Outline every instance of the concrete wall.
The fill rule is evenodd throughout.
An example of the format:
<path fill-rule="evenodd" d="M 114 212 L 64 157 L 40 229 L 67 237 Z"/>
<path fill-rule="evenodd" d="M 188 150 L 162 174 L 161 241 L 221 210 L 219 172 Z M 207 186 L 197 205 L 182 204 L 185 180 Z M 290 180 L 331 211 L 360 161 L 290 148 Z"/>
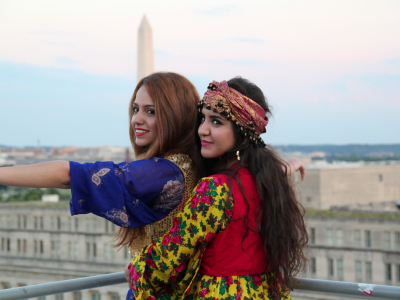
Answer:
<path fill-rule="evenodd" d="M 335 167 L 312 169 L 307 169 L 306 181 L 298 183 L 301 202 L 307 207 L 319 209 L 328 209 L 333 206 L 339 206 L 358 203 L 363 204 L 374 202 L 384 202 L 400 200 L 400 165 L 382 166 L 343 167 Z"/>
<path fill-rule="evenodd" d="M 315 236 L 315 243 L 310 245 L 310 249 L 309 258 L 316 258 L 316 273 L 312 273 L 309 268 L 304 276 L 310 278 L 329 280 L 335 280 L 353 282 L 370 282 L 375 284 L 388 285 L 400 285 L 400 242 L 396 241 L 397 235 L 400 237 L 400 216 L 396 215 L 398 219 L 392 219 L 390 214 L 381 215 L 385 217 L 359 217 L 355 214 L 351 214 L 347 217 L 332 217 L 310 216 L 306 217 L 306 221 L 307 227 L 310 233 L 314 228 Z M 362 269 L 362 278 L 357 278 L 355 265 L 357 261 L 361 261 Z M 368 279 L 366 275 L 366 262 L 372 263 L 372 280 Z M 386 264 L 391 264 L 392 272 L 392 280 L 386 280 Z M 328 274 L 328 259 L 333 259 L 334 265 L 334 271 L 333 276 Z M 338 260 L 343 260 L 344 271 L 341 279 L 338 273 Z M 338 229 L 343 231 L 343 244 L 339 246 L 337 234 Z M 384 239 L 387 232 L 390 236 L 390 247 L 386 248 Z M 371 245 L 367 246 L 366 235 L 366 231 L 371 232 Z M 330 244 L 328 240 L 328 230 L 333 230 L 333 242 Z M 356 231 L 360 231 L 361 235 L 361 243 L 359 246 L 356 241 Z"/>
<path fill-rule="evenodd" d="M 108 273 L 123 272 L 125 265 L 131 260 L 131 255 L 124 249 L 118 252 L 110 242 L 116 229 L 115 225 L 94 215 L 70 216 L 68 203 L 38 203 L 0 204 L 0 288 L 37 284 L 104 274 Z M 96 293 L 101 294 L 101 300 L 124 300 L 128 289 L 128 283 L 83 291 L 81 300 L 92 299 L 91 294 Z M 34 240 L 43 242 L 43 253 L 34 250 Z M 63 300 L 73 300 L 73 293 L 65 293 Z M 70 252 L 69 245 L 79 245 L 76 254 L 74 248 Z M 11 245 L 9 252 L 5 244 L 9 238 Z M 43 229 L 40 225 L 39 217 L 43 217 Z M 54 296 L 47 296 L 46 299 L 61 299 Z M 87 243 L 90 243 L 90 254 L 87 253 Z M 94 255 L 93 248 L 94 243 L 96 247 L 96 255 Z M 75 228 L 75 220 L 78 220 L 78 229 Z M 25 240 L 27 245 L 25 252 L 23 246 Z M 35 216 L 37 220 L 37 225 L 35 229 Z M 60 218 L 60 227 L 58 227 L 58 218 Z M 54 243 L 59 243 L 59 250 Z M 20 246 L 18 251 L 18 240 L 20 240 Z M 26 217 L 26 228 L 23 221 Z"/>

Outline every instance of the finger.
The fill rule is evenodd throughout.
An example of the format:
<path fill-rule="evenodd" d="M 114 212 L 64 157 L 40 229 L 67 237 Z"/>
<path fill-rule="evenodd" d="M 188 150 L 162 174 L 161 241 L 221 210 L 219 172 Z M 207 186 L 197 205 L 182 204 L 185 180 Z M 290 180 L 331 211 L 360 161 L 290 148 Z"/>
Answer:
<path fill-rule="evenodd" d="M 303 164 L 300 168 L 301 178 L 302 181 L 304 181 L 306 172 L 306 170 Z"/>
<path fill-rule="evenodd" d="M 130 264 L 127 264 L 125 267 L 125 276 L 128 282 L 130 281 L 129 268 Z"/>

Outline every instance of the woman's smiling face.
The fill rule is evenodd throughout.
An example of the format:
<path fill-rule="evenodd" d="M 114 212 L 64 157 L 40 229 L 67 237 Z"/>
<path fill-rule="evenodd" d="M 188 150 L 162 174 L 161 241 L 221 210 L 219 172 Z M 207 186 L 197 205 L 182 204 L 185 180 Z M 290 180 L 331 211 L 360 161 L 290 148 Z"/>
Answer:
<path fill-rule="evenodd" d="M 135 136 L 135 141 L 136 145 L 141 146 L 148 146 L 155 142 L 157 138 L 158 134 L 158 130 L 157 126 L 154 103 L 152 99 L 148 93 L 146 87 L 143 85 L 137 92 L 135 101 L 133 104 L 133 113 L 131 121 L 131 125 L 134 130 Z"/>
<path fill-rule="evenodd" d="M 233 127 L 233 123 L 220 114 L 204 108 L 202 110 L 202 117 L 200 125 L 198 129 L 198 134 L 200 138 L 201 142 L 201 155 L 206 158 L 215 158 L 220 157 L 235 146 L 235 136 Z"/>

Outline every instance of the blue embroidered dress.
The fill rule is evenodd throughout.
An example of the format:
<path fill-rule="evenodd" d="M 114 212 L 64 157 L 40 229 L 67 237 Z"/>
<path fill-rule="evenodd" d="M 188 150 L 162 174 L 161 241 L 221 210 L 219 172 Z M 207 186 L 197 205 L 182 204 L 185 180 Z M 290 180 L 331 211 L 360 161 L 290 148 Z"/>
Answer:
<path fill-rule="evenodd" d="M 170 160 L 162 158 L 154 158 L 134 161 L 130 163 L 115 164 L 111 162 L 81 163 L 70 162 L 70 170 L 72 198 L 70 202 L 71 215 L 92 213 L 106 219 L 119 226 L 129 228 L 137 228 L 163 219 L 180 204 L 185 192 L 185 178 L 181 169 Z"/>

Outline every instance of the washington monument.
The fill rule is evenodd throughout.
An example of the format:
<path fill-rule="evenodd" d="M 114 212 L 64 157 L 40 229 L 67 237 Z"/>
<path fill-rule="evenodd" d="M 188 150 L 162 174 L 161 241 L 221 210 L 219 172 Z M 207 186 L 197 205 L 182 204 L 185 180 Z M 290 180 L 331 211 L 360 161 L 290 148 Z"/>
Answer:
<path fill-rule="evenodd" d="M 154 64 L 153 49 L 152 34 L 152 30 L 148 21 L 145 15 L 144 15 L 138 30 L 138 58 L 137 81 L 140 81 L 144 77 L 149 75 L 154 72 Z"/>

